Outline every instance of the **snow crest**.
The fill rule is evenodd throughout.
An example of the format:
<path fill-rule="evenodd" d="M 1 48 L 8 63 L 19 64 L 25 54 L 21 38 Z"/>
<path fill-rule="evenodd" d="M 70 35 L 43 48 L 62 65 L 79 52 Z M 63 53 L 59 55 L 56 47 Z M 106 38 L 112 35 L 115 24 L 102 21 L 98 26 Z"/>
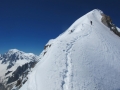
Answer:
<path fill-rule="evenodd" d="M 42 54 L 42 58 L 41 60 L 36 66 L 31 74 L 30 73 L 29 80 L 23 86 L 20 90 L 119 90 L 120 88 L 120 56 L 119 58 L 120 52 L 120 38 L 112 32 L 111 32 L 109 28 L 104 25 L 101 21 L 102 16 L 101 15 L 102 11 L 97 9 L 96 9 L 92 11 L 83 16 L 77 20 L 62 34 L 52 41 L 51 47 L 49 47 L 49 49 L 44 56 Z"/>

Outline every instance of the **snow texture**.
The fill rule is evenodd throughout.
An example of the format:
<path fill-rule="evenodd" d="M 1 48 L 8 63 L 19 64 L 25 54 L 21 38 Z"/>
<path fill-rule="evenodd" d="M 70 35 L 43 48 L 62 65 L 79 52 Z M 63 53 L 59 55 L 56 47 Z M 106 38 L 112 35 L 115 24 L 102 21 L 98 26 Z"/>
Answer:
<path fill-rule="evenodd" d="M 42 57 L 40 62 L 38 63 L 37 64 L 32 73 L 29 75 L 28 80 L 22 87 L 20 90 L 120 90 L 120 38 L 116 35 L 107 27 L 101 22 L 101 17 L 102 19 L 101 13 L 104 13 L 100 10 L 96 9 L 92 11 L 83 16 L 76 21 L 63 33 L 56 38 L 56 39 L 52 40 L 52 45 L 48 50 L 47 48 L 47 53 Z M 92 24 L 91 26 L 91 22 L 92 20 Z"/>

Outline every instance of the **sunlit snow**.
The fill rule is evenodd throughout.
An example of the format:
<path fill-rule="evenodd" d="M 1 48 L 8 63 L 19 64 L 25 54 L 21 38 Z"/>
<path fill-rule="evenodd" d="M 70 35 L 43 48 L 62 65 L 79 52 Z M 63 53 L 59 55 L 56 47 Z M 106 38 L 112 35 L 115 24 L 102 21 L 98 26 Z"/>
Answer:
<path fill-rule="evenodd" d="M 120 90 L 120 38 L 116 35 L 107 27 L 101 22 L 101 15 L 102 11 L 96 9 L 92 11 L 83 16 L 74 22 L 66 31 L 56 38 L 56 39 L 52 40 L 52 44 L 50 48 L 46 50 L 48 51 L 46 53 L 42 58 L 41 56 L 41 60 L 36 66 L 33 70 L 33 72 L 29 75 L 28 80 L 22 87 L 20 90 Z M 91 26 L 91 22 L 92 20 L 92 24 Z"/>

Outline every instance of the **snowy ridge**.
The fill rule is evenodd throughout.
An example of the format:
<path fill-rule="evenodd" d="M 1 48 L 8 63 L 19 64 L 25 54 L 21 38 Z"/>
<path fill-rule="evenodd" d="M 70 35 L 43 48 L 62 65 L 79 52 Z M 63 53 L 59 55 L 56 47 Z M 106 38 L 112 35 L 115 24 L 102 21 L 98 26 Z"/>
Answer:
<path fill-rule="evenodd" d="M 27 59 L 27 57 L 29 57 L 28 60 L 29 59 L 35 56 L 33 53 L 26 53 L 22 51 L 20 51 L 16 49 L 10 49 L 7 53 L 9 56 L 13 54 L 15 54 L 19 56 L 19 58 L 22 57 Z"/>
<path fill-rule="evenodd" d="M 66 44 L 68 45 L 66 49 L 67 49 L 66 52 L 66 68 L 65 75 L 63 77 L 64 81 L 63 79 L 63 85 L 62 83 L 63 87 L 62 85 L 63 89 L 64 90 L 72 90 L 73 89 L 72 80 L 73 74 L 72 67 L 72 63 L 71 54 L 74 43 L 81 38 L 83 38 L 88 35 L 92 32 L 92 27 L 91 26 L 84 23 L 83 25 L 82 23 L 82 30 L 83 34 L 76 35 L 76 38 L 72 39 L 74 40 L 71 40 L 70 44 Z"/>
<path fill-rule="evenodd" d="M 119 90 L 120 88 L 120 56 L 119 58 L 120 52 L 120 38 L 116 35 L 106 26 L 101 22 L 102 14 L 101 16 L 102 11 L 96 9 L 92 11 L 83 16 L 77 20 L 62 34 L 52 41 L 52 43 L 50 47 L 49 46 L 51 42 L 47 43 L 46 47 L 45 48 L 41 54 L 42 56 L 41 60 L 36 66 L 33 70 L 33 72 L 29 75 L 28 80 L 21 88 L 20 90 Z M 92 25 L 91 23 L 92 20 Z M 43 53 L 46 52 L 45 54 Z"/>

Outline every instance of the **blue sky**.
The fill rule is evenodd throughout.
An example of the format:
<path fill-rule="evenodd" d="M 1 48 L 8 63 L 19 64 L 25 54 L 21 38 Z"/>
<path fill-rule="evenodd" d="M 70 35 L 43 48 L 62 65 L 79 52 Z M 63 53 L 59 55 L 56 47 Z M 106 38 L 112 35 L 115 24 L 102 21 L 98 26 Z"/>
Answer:
<path fill-rule="evenodd" d="M 6 52 L 10 49 L 14 49 L 15 48 L 21 50 L 25 52 L 31 52 L 36 54 L 39 55 L 42 50 L 43 50 L 44 46 L 48 41 L 49 39 L 53 39 L 55 38 L 64 31 L 77 19 L 88 12 L 92 10 L 97 8 L 101 10 L 112 18 L 113 22 L 116 26 L 120 27 L 120 8 L 119 6 L 120 0 L 0 0 L 0 52 L 1 54 Z"/>

